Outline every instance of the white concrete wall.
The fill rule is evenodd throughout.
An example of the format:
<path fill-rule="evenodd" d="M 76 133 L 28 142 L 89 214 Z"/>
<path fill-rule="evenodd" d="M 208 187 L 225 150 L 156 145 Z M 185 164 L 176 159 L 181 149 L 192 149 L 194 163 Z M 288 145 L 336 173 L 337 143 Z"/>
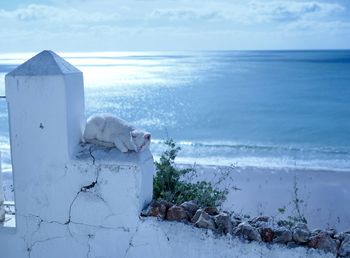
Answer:
<path fill-rule="evenodd" d="M 224 236 L 218 237 L 213 235 L 211 231 L 196 228 L 182 223 L 157 221 L 156 219 L 148 218 L 140 222 L 139 229 L 132 239 L 124 257 L 131 258 L 145 257 L 160 258 L 177 258 L 181 257 L 192 258 L 281 258 L 330 258 L 336 256 L 310 249 L 300 248 L 291 249 L 281 245 L 273 245 L 261 244 L 254 242 L 244 242 L 237 238 L 230 236 Z M 121 257 L 119 256 L 110 256 L 113 257 Z"/>
<path fill-rule="evenodd" d="M 0 222 L 3 222 L 5 218 L 5 211 L 3 206 L 4 198 L 4 194 L 2 180 L 2 174 L 1 157 L 1 151 L 0 153 Z"/>
<path fill-rule="evenodd" d="M 153 218 L 139 218 L 143 203 L 150 201 L 152 192 L 145 189 L 151 189 L 154 168 L 151 152 L 124 154 L 115 149 L 93 148 L 89 145 L 76 149 L 76 157 L 71 161 L 60 166 L 53 165 L 49 167 L 55 172 L 55 176 L 43 178 L 39 188 L 26 200 L 37 209 L 36 213 L 17 214 L 25 223 L 17 225 L 16 229 L 11 232 L 0 232 L 0 257 L 13 258 L 25 257 L 38 258 L 60 258 L 64 257 L 85 258 L 95 258 L 99 257 L 112 258 L 125 257 L 129 258 L 150 257 L 154 258 L 175 257 L 202 258 L 225 257 L 284 257 L 288 258 L 307 257 L 333 257 L 320 252 L 302 248 L 290 249 L 277 245 L 272 246 L 254 243 L 248 243 L 232 237 L 216 237 L 209 231 L 198 229 L 182 223 L 159 221 Z M 94 186 L 88 189 L 83 187 L 91 186 L 95 182 Z"/>
<path fill-rule="evenodd" d="M 28 208 L 24 209 L 19 208 L 16 217 L 18 221 L 17 226 L 12 232 L 0 230 L 0 257 L 12 258 L 25 257 L 86 257 L 89 248 L 94 250 L 96 254 L 107 257 L 120 257 L 129 246 L 129 241 L 135 233 L 139 224 L 139 215 L 145 204 L 149 202 L 152 197 L 153 161 L 153 157 L 149 151 L 138 154 L 134 153 L 124 154 L 115 149 L 111 150 L 90 148 L 91 146 L 77 148 L 75 158 L 68 162 L 57 165 L 57 163 L 49 164 L 46 169 L 52 171 L 50 176 L 43 175 L 37 182 L 31 182 L 37 187 L 29 187 L 30 191 L 22 188 L 15 189 L 17 195 L 25 190 L 28 195 L 26 199 Z"/>

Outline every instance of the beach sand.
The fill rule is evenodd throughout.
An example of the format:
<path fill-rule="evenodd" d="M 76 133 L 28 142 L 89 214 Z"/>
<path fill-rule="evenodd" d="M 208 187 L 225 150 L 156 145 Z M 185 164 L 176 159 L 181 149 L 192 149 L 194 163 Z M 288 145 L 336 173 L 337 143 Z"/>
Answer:
<path fill-rule="evenodd" d="M 277 219 L 284 219 L 290 216 L 296 216 L 298 215 L 295 203 L 295 199 L 299 199 L 300 214 L 306 218 L 310 229 L 324 228 L 334 228 L 340 231 L 350 230 L 350 172 L 343 172 L 316 170 L 263 168 L 251 167 L 217 166 L 198 165 L 194 165 L 197 171 L 196 177 L 191 180 L 207 180 L 217 184 L 221 188 L 227 188 L 229 192 L 227 199 L 222 206 L 223 210 L 231 211 L 252 217 L 260 215 L 266 215 L 275 217 Z M 285 214 L 278 211 L 279 208 L 285 208 Z M 194 166 L 181 164 L 181 167 Z"/>

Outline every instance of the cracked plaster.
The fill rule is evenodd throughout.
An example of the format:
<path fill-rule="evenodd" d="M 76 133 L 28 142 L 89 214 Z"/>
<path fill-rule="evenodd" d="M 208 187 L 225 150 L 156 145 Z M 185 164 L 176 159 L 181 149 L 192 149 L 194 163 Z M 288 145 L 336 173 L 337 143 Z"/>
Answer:
<path fill-rule="evenodd" d="M 55 177 L 44 177 L 35 192 L 32 187 L 28 193 L 28 188 L 16 189 L 16 196 L 29 196 L 25 207 L 17 207 L 17 226 L 12 237 L 17 246 L 16 250 L 9 247 L 5 249 L 6 258 L 19 257 L 45 257 L 49 253 L 54 257 L 61 257 L 66 254 L 70 257 L 113 257 L 117 254 L 125 253 L 129 245 L 129 241 L 135 233 L 139 224 L 139 215 L 144 205 L 150 201 L 152 196 L 153 160 L 151 152 L 123 154 L 116 150 L 88 145 L 82 145 L 78 148 L 76 158 L 60 167 L 43 168 L 59 176 L 57 181 Z M 4 236 L 0 230 L 0 247 Z M 45 203 L 39 198 L 45 192 Z M 76 252 L 76 256 L 69 256 Z M 15 256 L 19 252 L 22 256 Z"/>

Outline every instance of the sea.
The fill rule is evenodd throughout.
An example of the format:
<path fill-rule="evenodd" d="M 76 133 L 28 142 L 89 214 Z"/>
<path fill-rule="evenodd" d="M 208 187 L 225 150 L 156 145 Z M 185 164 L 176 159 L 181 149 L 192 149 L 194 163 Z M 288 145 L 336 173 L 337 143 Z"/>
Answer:
<path fill-rule="evenodd" d="M 341 171 L 350 172 L 350 51 L 346 50 L 336 51 L 221 51 L 199 52 L 102 52 L 80 53 L 58 53 L 84 73 L 86 117 L 96 113 L 110 113 L 152 133 L 151 150 L 157 159 L 164 150 L 164 139 L 174 139 L 181 148 L 177 160 L 181 163 L 217 165 L 251 166 L 269 168 L 294 168 Z M 11 170 L 7 104 L 5 99 L 0 99 L 0 149 L 2 153 L 2 166 L 5 171 Z M 0 96 L 5 94 L 4 75 L 36 53 L 2 53 L 0 57 Z"/>

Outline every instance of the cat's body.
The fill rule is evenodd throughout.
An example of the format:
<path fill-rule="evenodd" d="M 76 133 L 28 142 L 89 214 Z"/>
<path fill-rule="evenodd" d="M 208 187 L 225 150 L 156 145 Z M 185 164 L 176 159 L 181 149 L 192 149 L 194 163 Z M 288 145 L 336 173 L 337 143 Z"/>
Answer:
<path fill-rule="evenodd" d="M 125 152 L 129 151 L 129 150 L 137 152 L 142 151 L 148 148 L 150 144 L 151 135 L 150 133 L 135 129 L 132 125 L 129 124 L 125 121 L 114 116 L 106 114 L 98 114 L 90 117 L 87 122 L 84 132 L 84 141 L 108 147 L 116 146 L 120 151 Z"/>

